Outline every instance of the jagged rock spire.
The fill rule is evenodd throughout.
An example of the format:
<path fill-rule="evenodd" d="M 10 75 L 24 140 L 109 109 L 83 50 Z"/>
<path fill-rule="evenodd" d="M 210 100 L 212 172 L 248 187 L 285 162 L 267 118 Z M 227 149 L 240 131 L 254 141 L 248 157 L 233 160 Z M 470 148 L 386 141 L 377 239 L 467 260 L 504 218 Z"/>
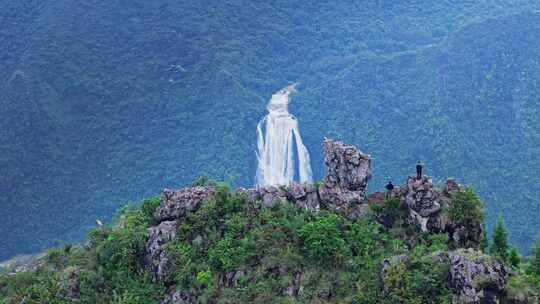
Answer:
<path fill-rule="evenodd" d="M 371 176 L 371 156 L 364 153 L 354 146 L 339 141 L 335 141 L 325 138 L 323 144 L 325 155 L 325 162 L 328 171 L 319 190 L 321 202 L 330 208 L 342 211 L 348 216 L 355 217 L 363 212 L 360 205 L 365 200 L 366 196 L 368 181 Z"/>

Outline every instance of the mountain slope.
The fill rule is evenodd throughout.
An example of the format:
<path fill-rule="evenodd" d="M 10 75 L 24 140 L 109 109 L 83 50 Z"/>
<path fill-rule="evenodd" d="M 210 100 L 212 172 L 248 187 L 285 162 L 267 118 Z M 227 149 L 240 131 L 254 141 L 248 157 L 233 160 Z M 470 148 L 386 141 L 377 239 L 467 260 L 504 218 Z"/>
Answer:
<path fill-rule="evenodd" d="M 540 223 L 531 214 L 538 213 L 538 163 L 537 159 L 539 128 L 535 118 L 538 110 L 538 14 L 539 4 L 513 1 L 461 3 L 441 0 L 434 4 L 412 1 L 298 5 L 283 0 L 264 4 L 241 1 L 211 3 L 196 1 L 129 1 L 71 3 L 67 1 L 28 1 L 22 2 L 0 1 L 0 61 L 4 69 L 0 70 L 1 180 L 2 197 L 1 232 L 10 237 L 1 243 L 0 258 L 43 248 L 58 240 L 77 240 L 99 218 L 109 220 L 122 203 L 158 192 L 161 188 L 189 184 L 200 172 L 239 185 L 252 185 L 255 171 L 255 127 L 271 94 L 292 80 L 301 82 L 300 91 L 293 99 L 291 112 L 298 116 L 306 144 L 313 156 L 314 171 L 322 177 L 319 140 L 326 135 L 340 138 L 356 144 L 376 157 L 374 186 L 378 188 L 390 178 L 404 177 L 418 157 L 424 159 L 432 176 L 455 176 L 476 185 L 487 202 L 490 220 L 503 211 L 512 232 L 513 241 L 525 251 Z"/>

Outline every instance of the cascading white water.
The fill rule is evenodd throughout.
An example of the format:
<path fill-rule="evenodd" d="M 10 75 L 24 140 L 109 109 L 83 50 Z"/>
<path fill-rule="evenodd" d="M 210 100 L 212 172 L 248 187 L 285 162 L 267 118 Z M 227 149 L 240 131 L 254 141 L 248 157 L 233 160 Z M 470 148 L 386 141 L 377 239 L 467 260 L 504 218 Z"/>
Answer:
<path fill-rule="evenodd" d="M 293 181 L 297 175 L 299 181 L 303 183 L 312 181 L 312 173 L 310 165 L 310 159 L 308 151 L 303 144 L 298 125 L 297 119 L 288 112 L 289 96 L 295 89 L 296 83 L 284 88 L 273 95 L 267 107 L 269 114 L 262 119 L 257 126 L 258 146 L 258 151 L 257 155 L 258 161 L 257 177 L 256 178 L 258 186 L 278 185 L 286 185 Z M 295 161 L 294 148 L 295 142 L 298 161 L 298 172 L 295 171 Z"/>

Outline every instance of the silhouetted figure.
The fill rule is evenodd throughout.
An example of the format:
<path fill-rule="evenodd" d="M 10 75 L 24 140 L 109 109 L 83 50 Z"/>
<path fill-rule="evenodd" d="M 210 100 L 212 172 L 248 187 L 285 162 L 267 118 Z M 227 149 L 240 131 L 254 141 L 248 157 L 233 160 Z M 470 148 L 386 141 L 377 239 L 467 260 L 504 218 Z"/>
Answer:
<path fill-rule="evenodd" d="M 422 178 L 422 174 L 423 164 L 419 159 L 416 164 L 417 180 L 420 180 Z"/>
<path fill-rule="evenodd" d="M 387 191 L 385 196 L 387 199 L 391 195 L 394 188 L 394 186 L 390 180 L 389 182 L 385 187 Z"/>

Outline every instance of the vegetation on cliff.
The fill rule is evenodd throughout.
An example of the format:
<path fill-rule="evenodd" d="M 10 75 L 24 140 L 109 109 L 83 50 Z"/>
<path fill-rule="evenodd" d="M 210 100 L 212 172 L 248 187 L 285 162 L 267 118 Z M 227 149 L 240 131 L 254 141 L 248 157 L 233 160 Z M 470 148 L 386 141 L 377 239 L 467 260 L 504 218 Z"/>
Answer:
<path fill-rule="evenodd" d="M 449 237 L 447 233 L 424 233 L 409 219 L 407 209 L 398 199 L 390 198 L 381 204 L 373 203 L 370 211 L 356 219 L 350 219 L 342 213 L 324 209 L 318 212 L 298 207 L 288 201 L 265 207 L 261 202 L 249 204 L 245 193 L 231 191 L 225 186 L 214 183 L 215 194 L 204 200 L 199 207 L 178 217 L 174 240 L 161 244 L 167 253 L 164 270 L 158 279 L 148 258 L 148 229 L 156 224 L 156 208 L 164 203 L 158 197 L 125 207 L 115 223 L 91 230 L 85 244 L 52 249 L 22 272 L 0 273 L 0 304 L 31 303 L 116 303 L 120 304 L 183 303 L 450 303 L 460 294 L 458 278 L 451 268 L 456 258 L 501 270 L 495 263 L 501 252 L 492 257 L 478 251 L 449 251 Z M 540 295 L 540 243 L 528 260 L 520 258 L 507 283 L 505 277 L 475 277 L 491 284 L 496 280 L 503 280 L 505 284 L 495 296 L 509 302 L 524 298 L 534 303 Z M 481 203 L 471 190 L 465 188 L 453 193 L 455 208 L 448 214 L 462 221 L 483 221 L 483 214 L 477 212 Z M 391 218 L 393 225 L 384 225 L 381 218 Z M 490 284 L 485 291 L 494 290 Z"/>

